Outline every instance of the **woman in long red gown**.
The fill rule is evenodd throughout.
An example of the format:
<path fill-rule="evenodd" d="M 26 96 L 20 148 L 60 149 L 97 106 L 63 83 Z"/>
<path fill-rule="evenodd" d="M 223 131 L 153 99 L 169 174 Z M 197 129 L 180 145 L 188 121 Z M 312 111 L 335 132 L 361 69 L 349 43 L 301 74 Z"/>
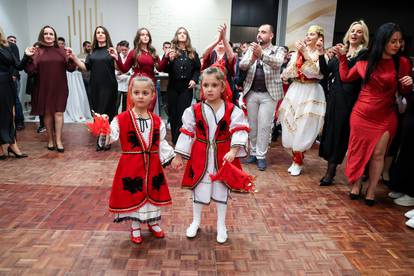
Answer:
<path fill-rule="evenodd" d="M 386 23 L 379 27 L 374 37 L 373 43 L 368 51 L 366 60 L 358 61 L 353 68 L 348 69 L 346 54 L 346 48 L 342 45 L 336 45 L 340 55 L 340 76 L 342 81 L 349 82 L 362 78 L 363 82 L 360 94 L 351 114 L 350 123 L 351 130 L 348 151 L 348 157 L 345 172 L 352 187 L 350 194 L 351 199 L 358 199 L 361 188 L 359 179 L 363 174 L 364 168 L 369 163 L 369 182 L 364 203 L 370 206 L 374 204 L 375 190 L 383 168 L 385 153 L 396 131 L 397 123 L 397 118 L 395 104 L 395 97 L 397 90 L 401 93 L 407 93 L 412 89 L 411 65 L 408 60 L 397 55 L 402 39 L 402 32 L 398 25 L 391 23 Z"/>

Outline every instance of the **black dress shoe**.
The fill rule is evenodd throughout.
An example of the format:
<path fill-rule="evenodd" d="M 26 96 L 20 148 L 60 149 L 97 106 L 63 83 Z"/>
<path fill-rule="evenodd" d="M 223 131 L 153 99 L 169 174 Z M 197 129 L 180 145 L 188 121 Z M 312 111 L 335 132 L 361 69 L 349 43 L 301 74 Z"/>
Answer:
<path fill-rule="evenodd" d="M 2 155 L 0 155 L 0 160 L 6 160 L 7 158 L 8 157 L 4 154 Z"/>
<path fill-rule="evenodd" d="M 329 186 L 333 184 L 333 178 L 325 178 L 325 177 L 321 179 L 320 182 L 320 186 Z"/>
<path fill-rule="evenodd" d="M 19 131 L 24 129 L 25 128 L 24 124 L 18 124 L 20 125 L 16 125 L 16 130 L 18 130 Z"/>
<path fill-rule="evenodd" d="M 111 149 L 111 144 L 107 144 L 109 145 L 106 145 L 103 147 L 104 151 L 107 151 Z"/>
<path fill-rule="evenodd" d="M 23 158 L 28 157 L 28 155 L 24 153 L 18 154 L 17 153 L 13 151 L 13 150 L 9 145 L 8 150 L 8 155 L 10 156 L 11 154 L 14 155 L 15 158 Z"/>
<path fill-rule="evenodd" d="M 366 205 L 368 206 L 372 206 L 375 205 L 376 201 L 373 199 L 369 199 L 365 198 L 365 200 L 364 200 Z"/>
<path fill-rule="evenodd" d="M 59 148 L 61 147 L 56 147 L 56 149 L 58 152 L 63 153 L 64 151 L 64 147 Z"/>

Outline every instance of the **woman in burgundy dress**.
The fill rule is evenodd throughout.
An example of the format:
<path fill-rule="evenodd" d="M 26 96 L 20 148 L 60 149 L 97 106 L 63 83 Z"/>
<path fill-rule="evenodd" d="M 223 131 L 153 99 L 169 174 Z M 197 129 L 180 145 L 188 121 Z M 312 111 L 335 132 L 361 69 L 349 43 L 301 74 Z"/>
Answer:
<path fill-rule="evenodd" d="M 157 69 L 159 71 L 164 71 L 168 62 L 167 58 L 164 56 L 161 61 L 156 53 L 156 49 L 152 45 L 152 38 L 150 33 L 148 29 L 144 28 L 137 29 L 136 35 L 134 39 L 134 50 L 130 51 L 124 63 L 121 61 L 123 60 L 118 57 L 118 53 L 112 48 L 111 55 L 116 61 L 119 70 L 124 73 L 128 72 L 133 66 L 134 72 L 130 79 L 132 80 L 136 75 L 143 75 L 148 77 L 152 79 L 154 83 L 154 87 L 156 87 L 156 82 L 154 69 Z M 157 98 L 155 96 L 149 108 L 152 113 L 154 110 Z M 128 109 L 132 107 L 132 103 L 130 98 L 128 96 L 127 101 L 127 105 Z"/>
<path fill-rule="evenodd" d="M 366 59 L 358 62 L 349 70 L 346 55 L 347 48 L 342 45 L 337 45 L 340 63 L 340 76 L 342 81 L 349 82 L 362 78 L 363 82 L 359 96 L 350 117 L 350 136 L 348 150 L 348 157 L 345 172 L 352 187 L 350 194 L 350 199 L 358 199 L 361 189 L 361 184 L 358 180 L 363 174 L 364 168 L 369 163 L 369 182 L 364 203 L 371 206 L 374 204 L 375 190 L 383 168 L 385 153 L 395 133 L 397 125 L 397 118 L 395 104 L 395 95 L 397 91 L 401 93 L 408 93 L 412 88 L 411 67 L 410 62 L 397 54 L 399 50 L 402 36 L 399 26 L 393 23 L 386 23 L 379 27 L 374 37 L 373 43 L 369 49 Z"/>
<path fill-rule="evenodd" d="M 44 115 L 44 121 L 47 131 L 48 142 L 47 147 L 50 151 L 57 149 L 58 152 L 64 152 L 62 140 L 63 116 L 66 106 L 68 95 L 68 89 L 66 71 L 73 72 L 76 68 L 75 64 L 68 58 L 64 49 L 58 47 L 56 31 L 50 26 L 44 26 L 40 31 L 38 38 L 39 46 L 36 51 L 31 60 L 26 67 L 27 74 L 37 74 L 37 83 L 32 95 L 32 115 Z"/>

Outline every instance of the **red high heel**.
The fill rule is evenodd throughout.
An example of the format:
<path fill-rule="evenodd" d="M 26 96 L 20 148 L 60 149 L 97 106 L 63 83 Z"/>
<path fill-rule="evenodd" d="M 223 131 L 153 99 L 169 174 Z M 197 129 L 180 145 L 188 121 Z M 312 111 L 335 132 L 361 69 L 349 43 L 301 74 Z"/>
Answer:
<path fill-rule="evenodd" d="M 133 243 L 138 244 L 142 243 L 142 237 L 141 235 L 137 237 L 134 237 L 133 235 L 133 231 L 137 231 L 137 230 L 141 231 L 141 229 L 140 228 L 136 228 L 136 229 L 131 228 L 130 232 L 131 230 L 130 238 Z"/>
<path fill-rule="evenodd" d="M 158 226 L 159 228 L 159 225 L 158 224 L 154 224 L 152 225 L 148 224 L 148 228 L 150 232 L 155 236 L 153 237 L 160 238 L 164 238 L 165 236 L 165 234 L 163 230 L 161 229 L 162 230 L 158 232 L 153 229 L 153 226 Z"/>

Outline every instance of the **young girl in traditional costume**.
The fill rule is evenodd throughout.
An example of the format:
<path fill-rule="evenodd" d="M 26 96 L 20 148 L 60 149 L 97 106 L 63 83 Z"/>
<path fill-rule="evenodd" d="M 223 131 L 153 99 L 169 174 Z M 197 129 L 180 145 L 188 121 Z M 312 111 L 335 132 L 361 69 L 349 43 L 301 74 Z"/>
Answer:
<path fill-rule="evenodd" d="M 171 204 L 171 199 L 165 176 L 162 167 L 172 161 L 173 168 L 177 168 L 181 164 L 174 160 L 175 155 L 173 148 L 165 141 L 166 127 L 161 118 L 148 111 L 150 105 L 155 95 L 154 83 L 150 78 L 138 76 L 133 78 L 129 87 L 129 97 L 134 104 L 133 108 L 122 113 L 113 119 L 110 126 L 110 143 L 120 139 L 122 154 L 115 175 L 109 202 L 109 211 L 115 214 L 114 222 L 121 222 L 127 220 L 132 221 L 131 230 L 131 241 L 138 244 L 142 242 L 140 223 L 146 223 L 150 232 L 157 238 L 163 238 L 165 234 L 159 225 L 161 214 L 160 206 Z"/>
<path fill-rule="evenodd" d="M 201 89 L 202 101 L 186 109 L 182 118 L 183 125 L 180 130 L 181 134 L 178 139 L 175 150 L 178 161 L 182 156 L 188 160 L 182 182 L 182 186 L 192 190 L 193 204 L 193 221 L 186 231 L 186 237 L 191 238 L 196 237 L 201 221 L 201 214 L 203 205 L 208 205 L 211 200 L 216 201 L 217 211 L 217 242 L 224 243 L 227 239 L 227 231 L 225 223 L 229 189 L 234 189 L 229 183 L 211 180 L 211 175 L 223 171 L 222 168 L 230 163 L 236 167 L 241 168 L 239 158 L 247 155 L 246 148 L 248 140 L 248 122 L 242 110 L 231 103 L 231 91 L 222 71 L 216 67 L 210 67 L 203 71 L 201 82 Z"/>

